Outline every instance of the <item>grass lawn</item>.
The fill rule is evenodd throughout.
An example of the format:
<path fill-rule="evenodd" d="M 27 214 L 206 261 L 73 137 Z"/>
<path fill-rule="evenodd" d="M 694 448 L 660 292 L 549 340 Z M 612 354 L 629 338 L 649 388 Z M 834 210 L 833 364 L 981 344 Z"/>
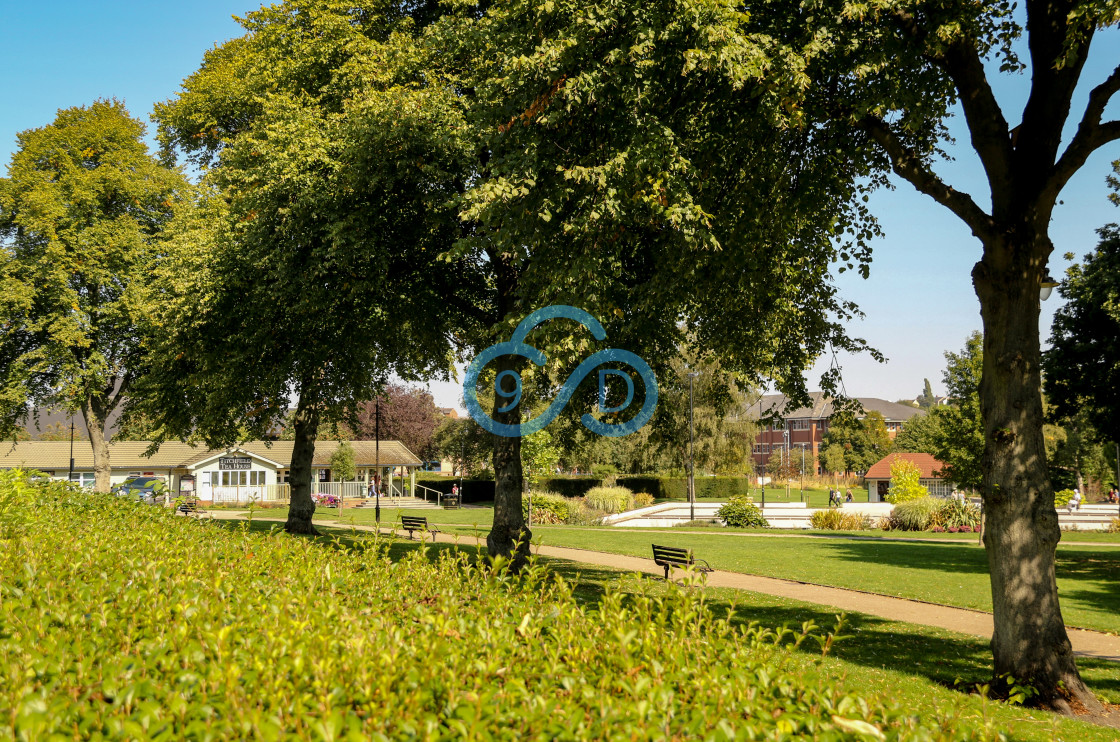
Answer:
<path fill-rule="evenodd" d="M 685 531 L 653 534 L 636 529 L 612 531 L 608 537 L 603 530 L 562 527 L 540 527 L 533 532 L 540 543 L 649 558 L 652 538 L 690 549 L 717 569 L 840 587 L 991 612 L 992 608 L 986 554 L 974 541 L 959 544 L 840 538 L 748 538 Z M 1064 617 L 1069 625 L 1120 634 L 1120 549 L 1066 545 L 1058 550 L 1058 581 Z M 473 529 L 460 527 L 451 530 L 473 535 Z"/>
<path fill-rule="evenodd" d="M 1116 739 L 1116 730 L 1092 726 L 1065 718 L 988 701 L 977 695 L 950 689 L 955 685 L 970 690 L 990 676 L 991 657 L 985 641 L 971 636 L 858 614 L 848 614 L 842 630 L 843 637 L 823 661 L 816 644 L 806 643 L 791 658 L 804 676 L 838 684 L 842 688 L 888 702 L 893 701 L 917 715 L 942 716 L 941 728 L 948 731 L 959 726 L 987 726 L 1017 740 L 1083 740 L 1093 742 Z M 708 603 L 721 615 L 729 614 L 737 621 L 798 630 L 809 621 L 829 631 L 837 622 L 832 608 L 737 590 L 709 589 L 704 592 Z M 576 586 L 575 597 L 589 606 L 600 600 L 607 589 L 657 594 L 674 588 L 659 580 L 639 579 L 616 570 L 546 558 L 543 562 Z M 1106 701 L 1120 703 L 1120 663 L 1081 660 L 1078 664 L 1087 683 Z M 421 546 L 415 542 L 392 540 L 387 553 L 395 561 Z M 458 548 L 474 553 L 474 545 L 426 545 L 432 554 L 439 550 Z M 322 538 L 324 545 L 332 545 L 340 532 L 330 527 Z M 274 525 L 257 521 L 251 529 L 265 531 Z M 373 537 L 360 531 L 353 537 L 360 540 Z M 238 527 L 228 521 L 223 527 Z"/>

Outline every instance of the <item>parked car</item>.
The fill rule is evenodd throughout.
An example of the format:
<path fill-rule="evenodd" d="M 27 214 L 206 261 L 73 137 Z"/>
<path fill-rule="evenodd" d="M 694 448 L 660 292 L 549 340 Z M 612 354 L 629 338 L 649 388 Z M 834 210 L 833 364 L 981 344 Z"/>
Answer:
<path fill-rule="evenodd" d="M 150 504 L 154 504 L 162 500 L 167 488 L 166 482 L 162 478 L 150 477 L 133 477 L 112 488 L 111 492 L 115 495 L 133 497 Z"/>

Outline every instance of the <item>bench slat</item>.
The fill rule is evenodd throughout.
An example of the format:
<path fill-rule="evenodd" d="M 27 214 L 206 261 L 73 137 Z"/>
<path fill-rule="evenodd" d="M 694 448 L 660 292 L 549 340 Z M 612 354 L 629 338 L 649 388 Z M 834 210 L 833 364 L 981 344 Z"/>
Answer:
<path fill-rule="evenodd" d="M 714 570 L 701 559 L 702 564 L 698 565 L 690 550 L 685 548 L 664 546 L 651 543 L 655 564 L 664 567 L 666 580 L 670 579 L 670 571 L 672 567 L 691 567 L 702 572 L 710 572 Z"/>

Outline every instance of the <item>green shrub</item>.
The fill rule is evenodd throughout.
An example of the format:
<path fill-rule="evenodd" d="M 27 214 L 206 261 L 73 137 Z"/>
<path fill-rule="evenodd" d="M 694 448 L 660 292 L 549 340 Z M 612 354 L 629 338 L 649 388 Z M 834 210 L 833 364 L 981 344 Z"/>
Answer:
<path fill-rule="evenodd" d="M 938 498 L 926 497 L 899 503 L 894 507 L 890 517 L 890 529 L 895 530 L 918 531 L 927 530 L 932 524 L 933 516 L 941 506 L 942 502 Z"/>
<path fill-rule="evenodd" d="M 1063 489 L 1054 493 L 1055 507 L 1056 508 L 1066 507 L 1073 496 L 1074 492 L 1072 489 Z"/>
<path fill-rule="evenodd" d="M 634 508 L 638 508 L 650 506 L 654 503 L 654 498 L 651 494 L 644 492 L 638 492 L 633 495 L 633 504 Z"/>
<path fill-rule="evenodd" d="M 972 529 L 980 525 L 981 512 L 979 508 L 969 503 L 949 499 L 940 502 L 939 506 L 930 519 L 930 527 L 940 527 L 946 530 L 953 528 L 959 529 L 964 528 Z"/>
<path fill-rule="evenodd" d="M 928 488 L 920 484 L 920 470 L 914 463 L 907 459 L 899 457 L 892 461 L 890 466 L 891 478 L 888 493 L 886 497 L 886 501 L 894 504 L 918 500 L 929 496 Z"/>
<path fill-rule="evenodd" d="M 564 522 L 568 525 L 588 526 L 601 524 L 602 519 L 609 514 L 602 510 L 589 506 L 583 498 L 579 498 L 572 500 L 573 505 L 570 509 L 568 519 Z"/>
<path fill-rule="evenodd" d="M 717 517 L 729 526 L 738 528 L 759 527 L 765 528 L 769 526 L 760 509 L 749 496 L 734 496 L 716 512 Z"/>
<path fill-rule="evenodd" d="M 841 509 L 830 508 L 825 510 L 817 510 L 811 516 L 811 528 L 822 530 L 844 530 L 848 531 L 863 530 L 869 530 L 872 526 L 872 519 L 867 515 L 855 513 L 846 513 Z"/>
<path fill-rule="evenodd" d="M 573 501 L 550 492 L 533 492 L 531 497 L 532 501 L 532 523 L 537 524 L 562 524 L 567 522 L 569 518 L 574 505 Z M 522 497 L 522 506 L 523 516 L 528 518 L 530 497 L 526 495 Z"/>
<path fill-rule="evenodd" d="M 1113 518 L 1109 524 L 1106 532 L 1113 533 L 1120 533 L 1120 518 Z"/>
<path fill-rule="evenodd" d="M 0 473 L 0 513 L 22 528 L 4 531 L 0 568 L 0 738 L 235 739 L 570 738 L 803 739 L 941 738 L 933 717 L 925 725 L 908 709 L 885 707 L 806 676 L 794 650 L 807 636 L 730 623 L 707 607 L 704 592 L 672 588 L 625 596 L 612 587 L 592 606 L 575 600 L 569 584 L 535 562 L 517 578 L 468 558 L 467 550 L 411 548 L 395 565 L 387 557 L 386 539 L 359 533 L 335 544 L 190 519 L 157 508 L 71 490 L 63 483 L 17 484 L 9 473 Z"/>
<path fill-rule="evenodd" d="M 648 492 L 656 498 L 669 499 L 687 499 L 687 478 L 683 477 L 642 476 L 618 476 L 615 483 L 636 492 Z M 745 477 L 714 477 L 698 476 L 695 481 L 697 498 L 726 500 L 735 495 L 749 495 L 752 491 L 752 479 Z"/>
<path fill-rule="evenodd" d="M 600 479 L 605 479 L 609 477 L 612 477 L 618 474 L 618 467 L 612 464 L 596 464 L 591 466 L 591 471 L 593 476 Z"/>
<path fill-rule="evenodd" d="M 565 497 L 574 498 L 584 496 L 588 490 L 602 485 L 602 479 L 587 477 L 571 477 L 557 476 L 555 477 L 543 477 L 539 479 L 539 484 L 542 488 Z"/>
<path fill-rule="evenodd" d="M 619 486 L 609 487 L 601 486 L 589 489 L 584 497 L 586 504 L 590 507 L 610 514 L 623 512 L 633 508 L 633 495 L 630 489 Z"/>

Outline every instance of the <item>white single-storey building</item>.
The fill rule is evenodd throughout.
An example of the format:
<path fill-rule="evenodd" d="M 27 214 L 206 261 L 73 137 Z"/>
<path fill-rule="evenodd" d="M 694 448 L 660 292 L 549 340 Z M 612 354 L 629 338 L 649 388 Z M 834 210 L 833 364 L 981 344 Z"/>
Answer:
<path fill-rule="evenodd" d="M 225 449 L 211 449 L 205 446 L 176 442 L 165 442 L 150 456 L 145 453 L 152 443 L 144 441 L 110 442 L 111 484 L 119 484 L 132 477 L 147 476 L 163 479 L 174 493 L 188 494 L 206 502 L 233 502 L 287 500 L 293 441 L 251 441 Z M 336 482 L 330 467 L 331 457 L 340 445 L 339 441 L 321 441 L 316 444 L 313 460 L 313 492 L 349 497 L 360 497 L 379 466 L 382 471 L 383 492 L 408 496 L 415 488 L 415 473 L 423 462 L 399 441 L 352 441 L 356 471 L 355 481 Z M 70 441 L 21 441 L 0 443 L 0 469 L 22 468 L 38 470 L 53 478 L 65 480 L 70 472 Z M 89 441 L 73 441 L 73 480 L 87 487 L 94 486 L 93 453 Z"/>
<path fill-rule="evenodd" d="M 955 488 L 954 484 L 940 475 L 943 464 L 933 456 L 927 453 L 899 453 L 889 454 L 869 468 L 865 476 L 870 502 L 885 502 L 889 489 L 891 478 L 891 465 L 897 459 L 905 459 L 914 464 L 920 472 L 920 484 L 928 489 L 930 496 L 937 497 L 949 497 Z"/>

